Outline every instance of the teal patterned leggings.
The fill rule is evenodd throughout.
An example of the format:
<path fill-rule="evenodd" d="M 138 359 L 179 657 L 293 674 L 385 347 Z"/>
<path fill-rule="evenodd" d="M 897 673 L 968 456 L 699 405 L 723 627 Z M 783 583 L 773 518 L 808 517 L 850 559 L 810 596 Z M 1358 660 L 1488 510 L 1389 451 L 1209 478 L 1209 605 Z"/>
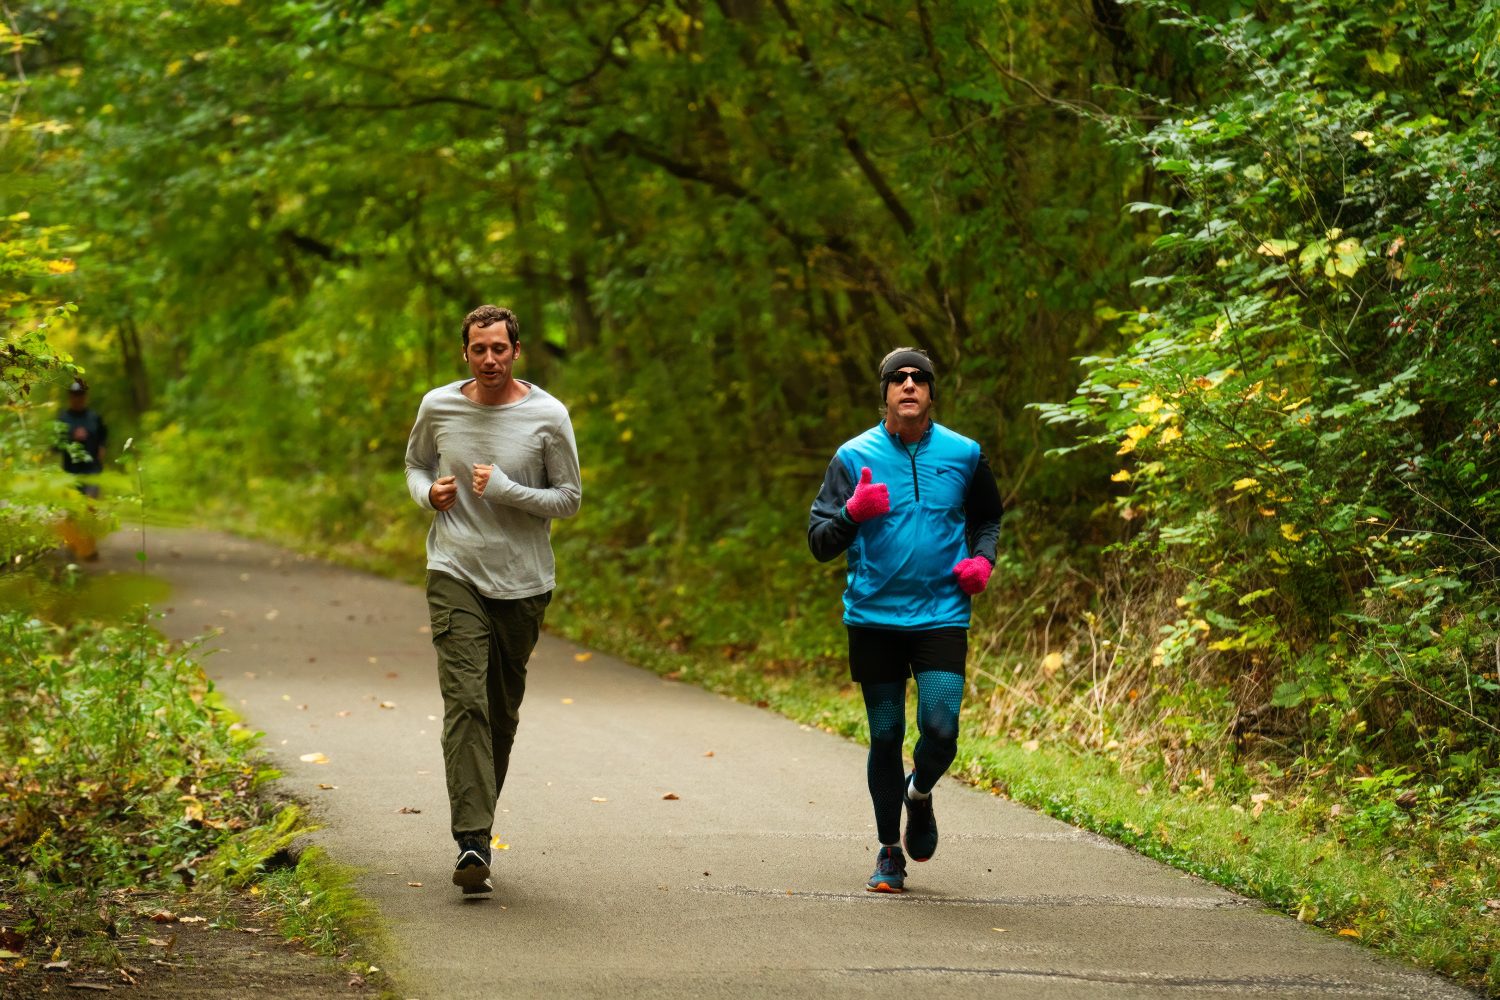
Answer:
<path fill-rule="evenodd" d="M 906 784 L 902 755 L 905 733 L 906 681 L 895 681 L 867 682 L 861 685 L 870 729 L 870 748 L 867 765 L 867 778 L 875 814 L 878 835 L 882 844 L 900 843 L 900 819 Z M 959 711 L 964 688 L 964 675 L 933 669 L 915 674 L 918 696 L 917 721 L 919 736 L 914 752 L 915 784 L 918 791 L 929 792 L 956 756 Z"/>

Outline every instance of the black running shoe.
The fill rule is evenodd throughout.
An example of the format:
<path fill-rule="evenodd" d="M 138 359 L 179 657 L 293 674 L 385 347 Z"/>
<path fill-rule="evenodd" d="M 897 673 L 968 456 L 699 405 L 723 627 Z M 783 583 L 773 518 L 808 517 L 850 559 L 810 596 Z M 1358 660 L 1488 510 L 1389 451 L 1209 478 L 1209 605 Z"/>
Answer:
<path fill-rule="evenodd" d="M 900 847 L 883 847 L 878 852 L 876 869 L 867 883 L 867 891 L 898 894 L 904 892 L 904 880 L 906 873 L 904 856 Z"/>
<path fill-rule="evenodd" d="M 458 858 L 452 879 L 453 883 L 461 888 L 465 895 L 493 892 L 489 863 L 491 858 L 490 850 L 487 842 L 480 840 L 466 840 L 461 842 Z"/>
<path fill-rule="evenodd" d="M 913 799 L 909 795 L 905 797 L 907 817 L 903 844 L 913 861 L 924 862 L 934 855 L 938 841 L 938 832 L 931 796 L 921 800 Z"/>

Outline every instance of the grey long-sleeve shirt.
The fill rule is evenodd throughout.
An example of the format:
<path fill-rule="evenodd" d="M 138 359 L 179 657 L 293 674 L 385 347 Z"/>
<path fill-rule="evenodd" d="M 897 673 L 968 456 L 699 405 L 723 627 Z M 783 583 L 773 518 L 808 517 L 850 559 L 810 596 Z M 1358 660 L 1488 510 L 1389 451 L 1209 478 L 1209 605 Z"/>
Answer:
<path fill-rule="evenodd" d="M 419 506 L 431 511 L 430 490 L 437 477 L 456 476 L 457 502 L 448 511 L 436 511 L 426 542 L 428 567 L 468 582 L 487 597 L 508 599 L 535 596 L 555 588 L 555 567 L 550 542 L 550 520 L 575 515 L 581 502 L 581 478 L 575 439 L 566 406 L 537 386 L 526 383 L 528 396 L 512 404 L 486 405 L 469 400 L 460 390 L 469 380 L 461 380 L 429 391 L 423 398 L 408 443 L 405 464 L 408 491 Z M 472 488 L 473 464 L 497 465 L 482 498 L 475 498 Z"/>

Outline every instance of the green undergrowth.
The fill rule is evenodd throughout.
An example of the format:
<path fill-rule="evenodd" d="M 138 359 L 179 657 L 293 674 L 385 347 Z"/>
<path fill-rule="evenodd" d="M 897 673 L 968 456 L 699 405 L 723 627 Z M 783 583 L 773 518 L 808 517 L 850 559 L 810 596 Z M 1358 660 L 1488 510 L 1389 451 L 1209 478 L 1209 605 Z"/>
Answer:
<path fill-rule="evenodd" d="M 118 969 L 126 961 L 128 941 L 157 934 L 165 911 L 217 914 L 216 925 L 235 919 L 230 897 L 249 895 L 289 938 L 342 960 L 367 979 L 380 938 L 368 907 L 353 896 L 348 876 L 310 850 L 294 861 L 290 849 L 313 828 L 296 805 L 279 800 L 270 783 L 279 775 L 257 751 L 258 737 L 225 704 L 187 646 L 166 641 L 154 627 L 154 615 L 130 599 L 162 594 L 163 582 L 138 574 L 81 579 L 70 567 L 27 580 L 10 575 L 0 609 L 0 985 L 47 962 Z"/>

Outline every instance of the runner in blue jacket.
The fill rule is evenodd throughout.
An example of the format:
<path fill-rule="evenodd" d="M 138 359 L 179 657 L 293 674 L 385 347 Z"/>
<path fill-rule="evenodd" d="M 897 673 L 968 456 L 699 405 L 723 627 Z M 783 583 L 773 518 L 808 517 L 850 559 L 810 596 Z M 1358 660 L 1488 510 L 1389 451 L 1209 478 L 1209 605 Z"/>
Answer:
<path fill-rule="evenodd" d="M 808 546 L 821 562 L 846 553 L 848 566 L 843 619 L 848 629 L 850 671 L 863 693 L 870 730 L 867 776 L 881 846 L 868 891 L 903 893 L 906 871 L 900 836 L 901 809 L 906 806 L 905 848 L 915 862 L 928 860 L 936 850 L 938 836 L 931 796 L 933 787 L 956 755 L 959 706 L 963 695 L 971 598 L 985 588 L 994 563 L 1002 505 L 995 479 L 977 443 L 931 420 L 935 389 L 933 365 L 924 351 L 898 347 L 879 366 L 884 421 L 838 448 L 810 511 Z M 907 677 L 918 683 L 918 736 L 912 773 L 906 775 L 902 760 Z"/>

